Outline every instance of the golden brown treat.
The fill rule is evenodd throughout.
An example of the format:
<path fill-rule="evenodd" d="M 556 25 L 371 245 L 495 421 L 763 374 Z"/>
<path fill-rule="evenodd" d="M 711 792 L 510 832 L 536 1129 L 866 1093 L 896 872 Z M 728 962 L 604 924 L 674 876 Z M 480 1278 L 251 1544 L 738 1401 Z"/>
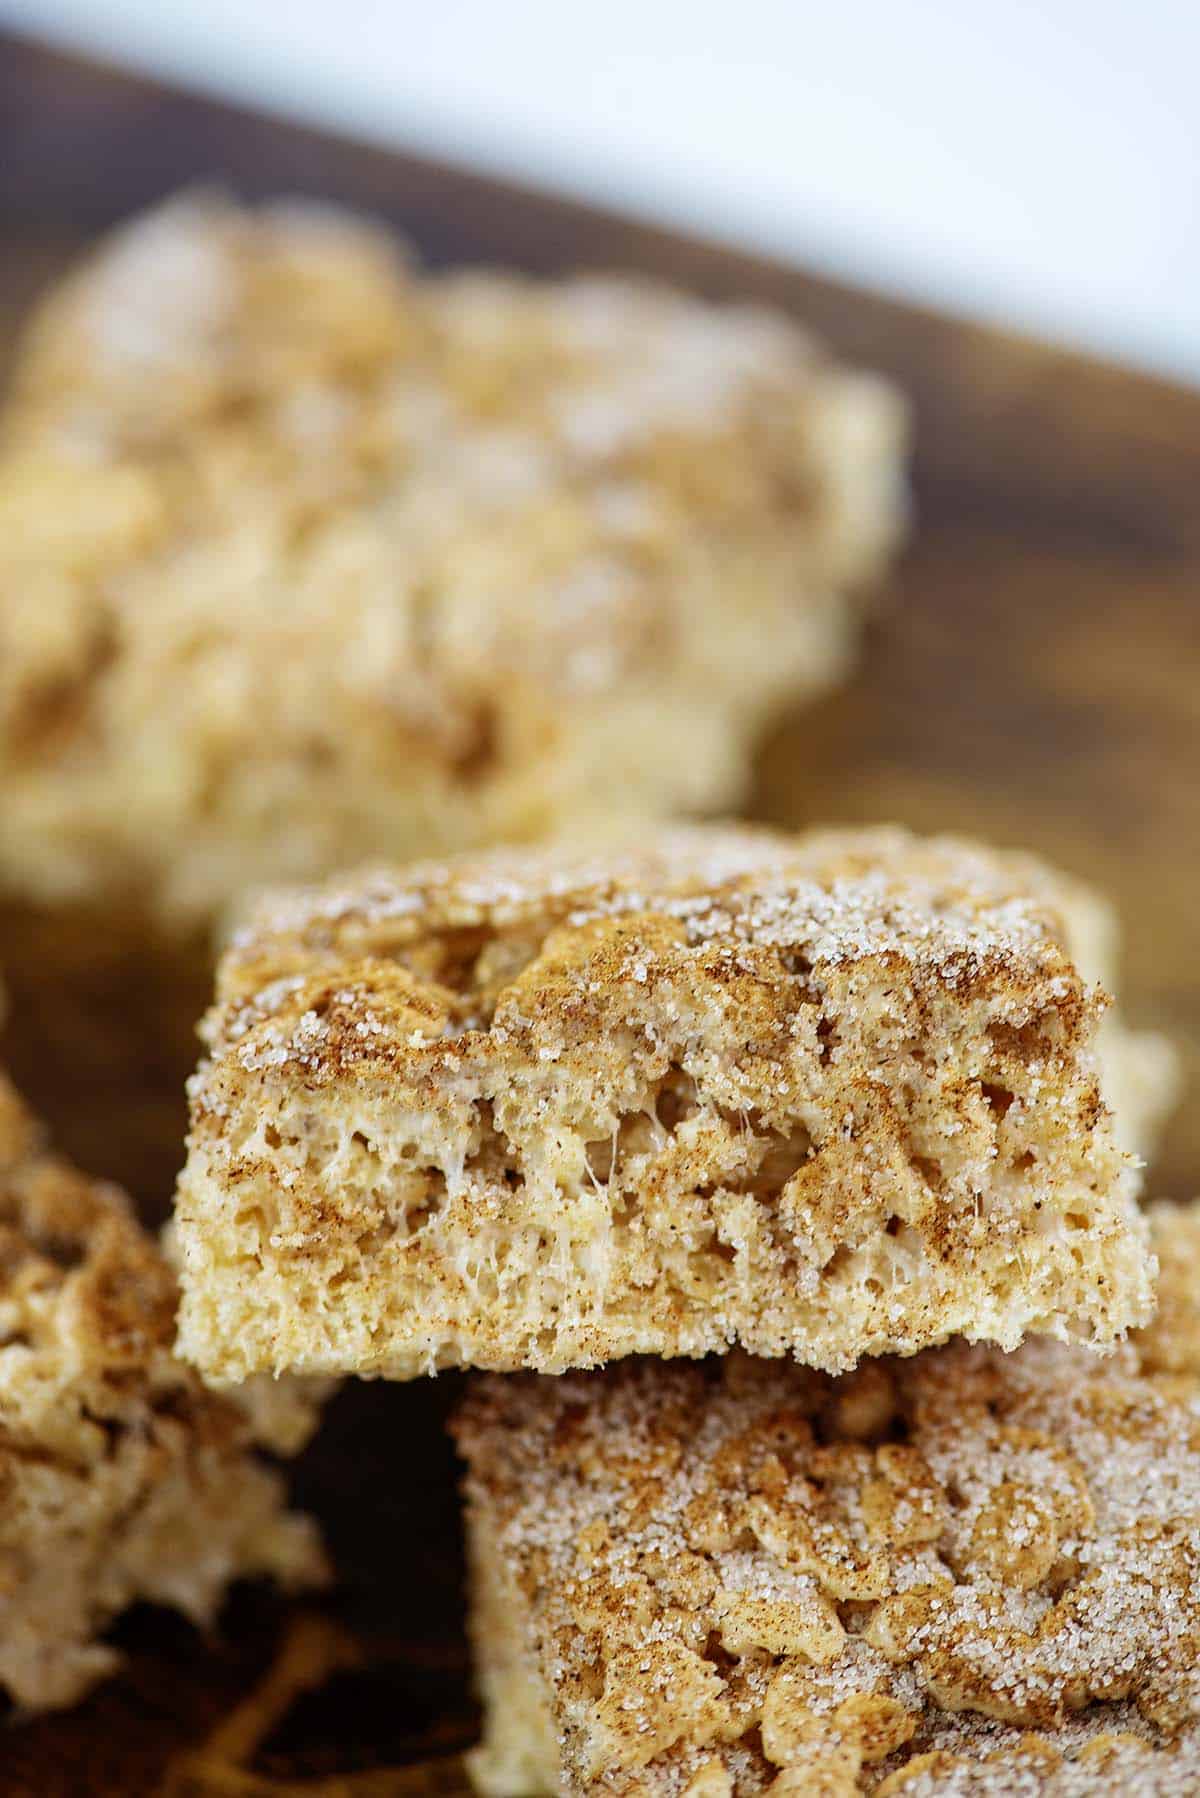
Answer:
<path fill-rule="evenodd" d="M 253 1454 L 251 1429 L 241 1408 L 208 1392 L 172 1354 L 176 1289 L 170 1269 L 116 1188 L 88 1179 L 45 1151 L 28 1112 L 0 1075 L 0 1649 L 0 1684 L 23 1710 L 70 1704 L 120 1659 L 99 1637 L 118 1612 L 139 1599 L 174 1606 L 201 1624 L 210 1621 L 228 1583 L 241 1576 L 269 1575 L 289 1586 L 313 1583 L 324 1571 L 318 1541 L 310 1521 L 285 1511 L 282 1480 Z M 260 1439 L 294 1450 L 313 1419 L 293 1393 L 284 1408 L 260 1404 Z"/>
<path fill-rule="evenodd" d="M 733 1344 L 838 1370 L 886 1349 L 910 1353 L 959 1332 L 1013 1346 L 1031 1329 L 1105 1342 L 1149 1315 L 1151 1268 L 1132 1196 L 1136 1165 L 1114 1145 L 1092 1051 L 1101 1002 L 1080 978 L 1066 946 L 1079 891 L 1028 860 L 889 830 L 788 838 L 739 830 L 680 831 L 590 859 L 559 848 L 423 865 L 270 897 L 224 959 L 206 1032 L 212 1053 L 191 1084 L 192 1132 L 176 1204 L 182 1285 L 180 1349 L 212 1378 L 234 1381 L 253 1371 L 356 1372 L 403 1378 L 449 1365 L 560 1370 L 633 1353 L 698 1355 Z"/>
<path fill-rule="evenodd" d="M 1011 1355 L 958 1343 L 906 1361 L 872 1361 L 837 1379 L 735 1356 L 693 1368 L 638 1361 L 588 1375 L 480 1379 L 456 1425 L 466 1459 L 475 1643 L 486 1713 L 485 1743 L 473 1767 L 482 1792 L 655 1798 L 878 1792 L 912 1798 L 1061 1798 L 1121 1791 L 1162 1798 L 1200 1789 L 1200 1306 L 1197 1221 L 1155 1214 L 1165 1264 L 1189 1258 L 1193 1290 L 1142 1339 L 1103 1360 L 1074 1346 L 1033 1340 Z M 1176 1368 L 1174 1391 L 1159 1386 L 1158 1366 Z"/>
<path fill-rule="evenodd" d="M 18 357 L 0 454 L 0 889 L 41 900 L 115 898 L 178 923 L 207 919 L 233 893 L 259 879 L 309 877 L 369 854 L 409 855 L 735 800 L 759 725 L 786 700 L 825 688 L 846 668 L 860 606 L 849 594 L 880 572 L 902 524 L 902 407 L 885 384 L 838 369 L 786 318 L 748 308 L 713 307 L 641 281 L 591 278 L 551 284 L 495 274 L 415 275 L 385 233 L 312 204 L 243 211 L 214 197 L 176 200 L 119 232 L 41 307 Z"/>

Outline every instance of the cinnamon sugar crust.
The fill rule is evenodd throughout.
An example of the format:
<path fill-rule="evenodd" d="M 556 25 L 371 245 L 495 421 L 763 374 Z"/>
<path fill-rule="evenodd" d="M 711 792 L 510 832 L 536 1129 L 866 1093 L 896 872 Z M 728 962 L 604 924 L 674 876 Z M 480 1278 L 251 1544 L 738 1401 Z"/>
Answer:
<path fill-rule="evenodd" d="M 182 1270 L 181 1351 L 215 1380 L 237 1380 L 254 1371 L 355 1372 L 402 1378 L 450 1365 L 559 1371 L 634 1353 L 699 1355 L 734 1344 L 836 1370 L 883 1351 L 911 1353 L 958 1332 L 1013 1348 L 1029 1330 L 1105 1343 L 1149 1315 L 1151 1264 L 1133 1197 L 1136 1166 L 1114 1141 L 1094 1053 L 1102 1001 L 1080 976 L 1068 944 L 1092 913 L 1075 887 L 1026 859 L 888 830 L 786 838 L 746 830 L 687 830 L 590 857 L 560 847 L 383 871 L 268 899 L 225 957 L 205 1030 L 211 1053 L 191 1084 L 192 1130 L 176 1202 Z"/>
<path fill-rule="evenodd" d="M 413 270 L 387 232 L 312 203 L 247 210 L 203 194 L 174 201 L 119 231 L 41 306 L 21 346 L 0 444 L 0 889 L 46 901 L 132 898 L 173 925 L 204 920 L 247 883 L 314 876 L 379 852 L 400 858 L 567 827 L 589 834 L 617 819 L 733 803 L 744 790 L 758 728 L 782 703 L 825 689 L 852 657 L 862 589 L 885 566 L 903 523 L 904 408 L 886 383 L 839 369 L 788 319 L 752 308 L 711 306 L 641 280 L 591 277 L 550 284 L 492 272 L 429 276 Z"/>
<path fill-rule="evenodd" d="M 697 1366 L 634 1361 L 594 1374 L 479 1379 L 459 1416 L 473 1566 L 474 1637 L 486 1712 L 485 1742 L 472 1767 L 481 1791 L 649 1798 L 747 1798 L 754 1793 L 984 1798 L 1129 1792 L 1171 1798 L 1200 1785 L 1200 1345 L 1196 1215 L 1160 1211 L 1154 1229 L 1165 1265 L 1190 1265 L 1191 1282 L 1140 1339 L 1102 1360 L 1075 1346 L 1033 1340 L 1011 1355 L 958 1343 L 906 1360 L 876 1360 L 839 1379 L 735 1356 Z"/>
<path fill-rule="evenodd" d="M 253 1453 L 254 1438 L 288 1450 L 298 1447 L 313 1418 L 295 1392 L 282 1403 L 257 1393 L 260 1427 L 254 1432 L 242 1407 L 208 1392 L 172 1352 L 177 1292 L 171 1271 L 117 1189 L 85 1177 L 46 1151 L 40 1131 L 6 1079 L 0 1080 L 0 1683 L 20 1709 L 33 1710 L 70 1704 L 120 1660 L 101 1634 L 119 1612 L 139 1599 L 174 1606 L 199 1623 L 210 1622 L 227 1585 L 238 1577 L 267 1575 L 290 1587 L 313 1583 L 323 1576 L 323 1558 L 310 1520 L 286 1511 L 282 1479 Z"/>

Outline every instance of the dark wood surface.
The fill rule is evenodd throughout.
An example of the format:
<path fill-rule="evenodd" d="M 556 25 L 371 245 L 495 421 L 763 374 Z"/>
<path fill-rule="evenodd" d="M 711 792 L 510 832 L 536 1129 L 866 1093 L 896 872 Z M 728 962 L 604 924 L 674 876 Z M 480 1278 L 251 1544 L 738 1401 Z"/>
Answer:
<path fill-rule="evenodd" d="M 921 829 L 950 828 L 1033 849 L 1104 886 L 1118 901 L 1126 929 L 1125 995 L 1133 1018 L 1168 1029 L 1184 1047 L 1190 1088 L 1151 1179 L 1156 1191 L 1182 1198 L 1200 1190 L 1200 980 L 1196 893 L 1200 880 L 1200 394 L 885 300 L 597 211 L 188 97 L 0 38 L 0 342 L 34 292 L 95 232 L 186 181 L 218 179 L 244 194 L 310 192 L 368 209 L 402 227 L 430 261 L 505 261 L 548 273 L 582 266 L 650 269 L 713 296 L 751 296 L 794 310 L 847 356 L 892 374 L 915 400 L 918 532 L 871 634 L 861 675 L 843 692 L 782 726 L 764 752 L 754 814 L 779 822 L 899 819 Z M 211 1643 L 160 1616 L 134 1616 L 120 1627 L 131 1670 L 73 1715 L 10 1731 L 0 1746 L 0 1791 L 19 1793 L 313 1795 L 358 1798 L 461 1790 L 458 1754 L 474 1728 L 462 1645 L 453 1468 L 439 1425 L 452 1380 L 412 1387 L 348 1389 L 300 1471 L 301 1497 L 323 1511 L 344 1576 L 328 1605 L 292 1615 L 259 1594 L 239 1594 Z"/>

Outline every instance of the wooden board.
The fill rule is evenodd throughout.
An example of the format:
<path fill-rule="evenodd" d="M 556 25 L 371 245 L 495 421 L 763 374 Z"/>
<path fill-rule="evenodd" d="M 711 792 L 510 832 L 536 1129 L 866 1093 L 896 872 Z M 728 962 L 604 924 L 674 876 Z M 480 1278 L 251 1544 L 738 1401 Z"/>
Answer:
<path fill-rule="evenodd" d="M 764 752 L 754 814 L 780 822 L 898 819 L 921 829 L 950 828 L 1037 850 L 1110 890 L 1127 926 L 1126 995 L 1134 1020 L 1166 1027 L 1185 1047 L 1191 1087 L 1153 1176 L 1155 1190 L 1183 1198 L 1200 1191 L 1200 969 L 1195 924 L 1200 848 L 1200 394 L 907 307 L 590 209 L 180 95 L 0 38 L 0 343 L 31 294 L 98 230 L 185 181 L 217 178 L 249 196 L 285 191 L 321 194 L 394 220 L 431 261 L 503 260 L 548 273 L 583 266 L 649 269 L 714 296 L 751 296 L 794 310 L 848 357 L 892 374 L 916 402 L 918 533 L 871 634 L 862 671 L 848 689 L 782 726 Z M 255 1593 L 237 1597 L 213 1643 L 149 1613 L 121 1625 L 131 1670 L 75 1714 L 8 1733 L 0 1747 L 0 1791 L 15 1793 L 303 1794 L 357 1798 L 461 1790 L 458 1753 L 474 1730 L 462 1640 L 453 1468 L 439 1425 L 453 1380 L 346 1391 L 300 1473 L 301 1495 L 327 1518 L 344 1585 L 328 1606 L 297 1618 Z"/>

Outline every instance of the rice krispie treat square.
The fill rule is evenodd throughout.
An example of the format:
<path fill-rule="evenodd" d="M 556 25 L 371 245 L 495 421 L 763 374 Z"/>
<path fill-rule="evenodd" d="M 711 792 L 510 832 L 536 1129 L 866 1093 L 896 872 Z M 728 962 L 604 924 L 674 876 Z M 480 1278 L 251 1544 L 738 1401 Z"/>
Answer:
<path fill-rule="evenodd" d="M 129 898 L 174 920 L 208 918 L 247 883 L 319 875 L 369 854 L 412 855 L 624 817 L 729 803 L 743 793 L 757 729 L 782 703 L 825 688 L 846 670 L 861 606 L 855 594 L 885 565 L 903 523 L 903 407 L 886 383 L 836 367 L 791 320 L 748 307 L 713 306 L 632 277 L 545 282 L 500 273 L 419 274 L 384 231 L 310 203 L 243 210 L 209 195 L 169 203 L 114 235 L 43 303 L 23 341 L 0 434 L 0 889 L 43 900 Z"/>
<path fill-rule="evenodd" d="M 101 1639 L 106 1626 L 128 1605 L 144 1600 L 175 1607 L 202 1625 L 210 1621 L 228 1584 L 239 1577 L 269 1575 L 289 1587 L 314 1583 L 324 1575 L 322 1554 L 311 1522 L 286 1511 L 282 1478 L 253 1453 L 255 1440 L 287 1452 L 297 1449 L 313 1423 L 313 1409 L 295 1388 L 249 1387 L 240 1406 L 209 1392 L 173 1354 L 176 1285 L 169 1267 L 118 1189 L 84 1177 L 46 1151 L 29 1113 L 0 1075 L 0 1685 L 23 1710 L 68 1705 L 117 1664 L 119 1655 Z"/>
<path fill-rule="evenodd" d="M 1102 1003 L 1071 959 L 1071 930 L 1093 955 L 1097 912 L 1080 890 L 1026 859 L 888 830 L 788 838 L 742 830 L 691 830 L 589 858 L 560 847 L 383 871 L 269 898 L 224 958 L 206 1031 L 211 1053 L 191 1084 L 192 1128 L 176 1208 L 182 1284 L 180 1351 L 218 1382 L 266 1369 L 408 1377 L 452 1365 L 558 1371 L 630 1354 L 699 1355 L 734 1344 L 836 1370 L 886 1350 L 908 1354 L 958 1333 L 1014 1347 L 1029 1330 L 1105 1343 L 1149 1314 L 1152 1272 L 1134 1196 L 1136 1164 L 1114 1141 L 1095 1052 Z"/>
<path fill-rule="evenodd" d="M 1120 1792 L 1166 1798 L 1200 1789 L 1200 1268 L 1195 1218 L 1174 1242 L 1175 1215 L 1155 1219 L 1164 1255 L 1189 1270 L 1174 1307 L 1144 1339 L 1103 1360 L 1071 1345 L 1032 1340 L 1011 1355 L 958 1343 L 906 1360 L 875 1360 L 838 1379 L 736 1356 L 694 1367 L 634 1361 L 593 1374 L 480 1379 L 460 1416 L 473 1577 L 473 1631 L 485 1709 L 485 1738 L 471 1769 L 482 1793 L 629 1798 L 846 1798 L 871 1791 L 883 1798 L 1071 1798 Z"/>

